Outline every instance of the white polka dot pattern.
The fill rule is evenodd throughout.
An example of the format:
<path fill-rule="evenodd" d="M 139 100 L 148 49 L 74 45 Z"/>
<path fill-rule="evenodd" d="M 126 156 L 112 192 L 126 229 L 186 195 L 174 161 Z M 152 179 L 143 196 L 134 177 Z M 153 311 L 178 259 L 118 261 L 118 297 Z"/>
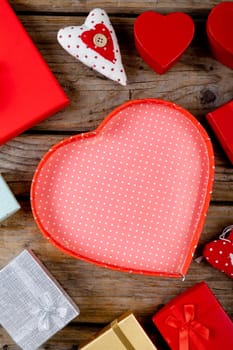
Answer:
<path fill-rule="evenodd" d="M 98 132 L 85 135 L 72 137 L 50 151 L 39 167 L 33 181 L 32 199 L 33 213 L 40 226 L 54 242 L 73 253 L 98 263 L 132 271 L 164 274 L 181 274 L 188 254 L 193 251 L 199 237 L 194 237 L 203 212 L 203 207 L 206 201 L 207 190 L 210 179 L 210 161 L 205 138 L 197 126 L 184 114 L 182 109 L 176 108 L 171 104 L 165 105 L 154 100 L 142 100 L 137 103 L 127 104 L 116 112 Z"/>
<path fill-rule="evenodd" d="M 113 26 L 112 26 L 108 16 L 104 10 L 96 8 L 92 10 L 87 17 L 84 24 L 80 26 L 71 26 L 60 29 L 57 35 L 57 39 L 60 45 L 70 54 L 89 67 L 124 86 L 126 85 L 127 79 L 124 68 L 122 64 L 121 56 L 117 38 Z M 96 35 L 103 35 L 106 41 L 106 37 L 105 34 L 107 30 L 110 36 L 104 48 L 98 52 L 98 48 L 91 39 L 88 44 L 81 38 L 91 32 L 96 33 Z M 114 59 L 111 60 L 111 56 L 113 53 Z M 95 35 L 92 39 L 95 41 Z M 111 39 L 111 45 L 108 44 Z"/>
<path fill-rule="evenodd" d="M 206 244 L 203 251 L 203 255 L 210 264 L 217 269 L 226 274 L 231 278 L 233 278 L 233 226 L 227 226 L 223 231 L 218 240 L 215 240 Z"/>

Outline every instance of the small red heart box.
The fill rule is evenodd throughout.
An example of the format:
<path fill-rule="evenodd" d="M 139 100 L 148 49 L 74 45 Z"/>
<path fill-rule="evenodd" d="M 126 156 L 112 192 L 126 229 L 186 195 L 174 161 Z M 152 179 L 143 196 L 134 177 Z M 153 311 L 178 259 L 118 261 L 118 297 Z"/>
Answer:
<path fill-rule="evenodd" d="M 232 24 L 233 20 L 233 2 L 222 2 L 214 7 L 211 11 L 208 17 L 207 22 L 206 29 L 209 42 L 212 52 L 216 59 L 225 65 L 232 69 L 233 69 L 233 28 Z"/>
<path fill-rule="evenodd" d="M 31 192 L 31 200 L 33 215 L 41 231 L 52 243 L 63 251 L 77 258 L 103 266 L 130 272 L 177 277 L 185 276 L 189 266 L 203 226 L 209 202 L 213 179 L 213 153 L 210 139 L 198 121 L 187 111 L 172 103 L 154 99 L 129 101 L 112 111 L 95 131 L 71 137 L 54 146 L 42 159 L 33 178 Z"/>
<path fill-rule="evenodd" d="M 136 20 L 134 26 L 134 30 L 135 44 L 138 51 L 141 56 L 148 65 L 159 74 L 163 74 L 176 63 L 187 48 L 192 40 L 194 35 L 194 24 L 190 16 L 186 14 L 177 12 L 166 15 L 166 16 L 153 11 L 149 11 L 141 14 Z"/>
<path fill-rule="evenodd" d="M 210 264 L 217 269 L 226 274 L 230 277 L 233 278 L 233 226 L 230 226 L 225 228 L 223 232 L 220 236 L 218 240 L 215 240 L 205 245 L 204 252 L 203 250 L 203 255 Z M 228 234 L 230 235 L 226 238 L 227 233 Z"/>

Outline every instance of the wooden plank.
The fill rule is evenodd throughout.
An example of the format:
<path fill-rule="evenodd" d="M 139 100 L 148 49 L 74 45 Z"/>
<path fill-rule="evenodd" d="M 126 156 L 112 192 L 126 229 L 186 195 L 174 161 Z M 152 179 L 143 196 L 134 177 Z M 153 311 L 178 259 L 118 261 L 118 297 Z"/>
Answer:
<path fill-rule="evenodd" d="M 134 275 L 105 269 L 68 257 L 50 244 L 40 233 L 33 219 L 28 198 L 32 176 L 39 161 L 48 148 L 65 137 L 77 132 L 94 129 L 114 107 L 131 98 L 157 97 L 171 100 L 190 110 L 205 126 L 214 142 L 216 157 L 216 172 L 212 203 L 209 209 L 205 226 L 195 256 L 201 255 L 204 244 L 217 237 L 225 226 L 232 224 L 233 210 L 233 170 L 204 120 L 206 113 L 232 98 L 233 72 L 213 59 L 207 47 L 204 34 L 204 21 L 196 21 L 196 36 L 190 47 L 179 62 L 168 72 L 161 76 L 153 72 L 141 59 L 136 52 L 133 42 L 133 16 L 148 9 L 155 9 L 165 13 L 175 10 L 179 10 L 194 14 L 200 14 L 204 18 L 211 7 L 220 1 L 180 1 L 173 2 L 167 1 L 104 1 L 40 0 L 10 0 L 15 10 L 29 13 L 40 12 L 75 14 L 72 16 L 59 16 L 21 15 L 20 18 L 70 98 L 72 103 L 68 108 L 36 126 L 26 134 L 20 136 L 0 148 L 0 170 L 19 199 L 22 207 L 18 213 L 0 224 L 0 267 L 4 265 L 25 247 L 32 249 L 80 307 L 81 315 L 71 324 L 52 338 L 41 350 L 76 350 L 78 344 L 93 335 L 106 324 L 127 310 L 132 309 L 160 350 L 165 350 L 166 346 L 152 324 L 151 317 L 158 308 L 187 288 L 200 281 L 205 280 L 231 317 L 233 317 L 232 294 L 232 282 L 228 277 L 214 269 L 204 261 L 199 265 L 193 261 L 185 281 L 155 277 Z M 124 88 L 90 70 L 67 54 L 56 42 L 56 33 L 59 28 L 73 24 L 81 25 L 85 17 L 77 15 L 86 13 L 95 6 L 103 7 L 111 14 L 120 14 L 111 18 L 119 39 L 123 60 L 130 83 Z M 0 333 L 0 350 L 18 350 L 18 348 L 1 328 Z"/>
<path fill-rule="evenodd" d="M 101 326 L 96 325 L 88 326 L 70 325 L 59 332 L 49 341 L 45 345 L 40 347 L 39 350 L 77 350 L 77 346 L 82 342 L 91 337 L 100 330 Z M 0 334 L 0 350 L 19 350 L 19 348 L 7 334 L 4 330 Z"/>
<path fill-rule="evenodd" d="M 59 332 L 50 340 L 43 346 L 38 349 L 41 350 L 77 350 L 77 346 L 88 340 L 92 339 L 106 324 L 100 325 L 84 325 L 74 324 L 67 327 Z M 154 326 L 151 320 L 147 320 L 149 321 L 143 323 L 144 328 L 151 339 L 156 345 L 158 350 L 166 350 L 168 349 L 158 332 Z M 15 345 L 10 337 L 3 331 L 0 335 L 0 346 L 1 350 L 19 350 L 19 348 Z"/>
<path fill-rule="evenodd" d="M 212 58 L 206 42 L 203 38 L 204 22 L 197 22 L 197 37 L 178 63 L 170 70 L 166 74 L 158 75 L 148 67 L 138 55 L 134 46 L 133 31 L 133 19 L 117 17 L 113 17 L 113 24 L 118 35 L 124 64 L 128 78 L 128 85 L 124 87 L 110 80 L 91 70 L 64 51 L 56 41 L 56 34 L 59 28 L 73 24 L 82 24 L 84 17 L 20 16 L 23 23 L 71 100 L 70 106 L 52 117 L 34 127 L 34 130 L 52 131 L 57 130 L 70 132 L 94 129 L 113 108 L 130 99 L 137 99 L 149 97 L 167 99 L 179 104 L 190 111 L 202 122 L 206 113 L 231 99 L 233 87 L 233 71 L 225 67 Z"/>
<path fill-rule="evenodd" d="M 98 1 L 94 0 L 85 1 L 79 0 L 43 0 L 39 1 L 35 0 L 10 0 L 11 3 L 16 11 L 41 12 L 45 12 L 54 13 L 58 12 L 65 13 L 86 13 L 96 7 L 105 9 L 108 13 L 137 14 L 149 10 L 155 10 L 164 13 L 169 13 L 175 11 L 182 11 L 187 13 L 198 14 L 208 13 L 209 10 L 220 1 L 214 0 L 207 0 L 203 1 L 199 0 L 195 1 L 180 0 L 176 1 L 162 0 L 149 0 L 145 1 L 141 0 L 106 0 L 108 1 L 102 0 Z"/>
<path fill-rule="evenodd" d="M 205 280 L 225 309 L 231 317 L 233 316 L 232 299 L 232 281 L 223 274 L 217 271 L 205 262 L 200 265 L 195 262 L 192 263 L 185 281 L 147 276 L 134 275 L 105 269 L 69 257 L 54 248 L 39 232 L 32 218 L 28 201 L 21 201 L 22 210 L 1 224 L 0 247 L 0 266 L 4 266 L 9 260 L 24 248 L 32 249 L 79 306 L 82 314 L 70 325 L 53 337 L 41 350 L 49 349 L 53 350 L 57 349 L 59 343 L 59 350 L 74 350 L 79 343 L 88 339 L 113 319 L 129 309 L 133 311 L 159 349 L 166 349 L 163 341 L 152 324 L 151 318 L 157 309 L 184 290 L 199 281 Z M 212 205 L 209 210 L 205 227 L 199 245 L 197 255 L 201 253 L 203 245 L 217 236 L 225 225 L 232 223 L 233 207 Z M 0 345 L 3 350 L 14 350 L 18 349 L 2 329 L 0 335 Z"/>
<path fill-rule="evenodd" d="M 0 247 L 0 266 L 4 266 L 7 262 L 25 248 L 29 248 L 34 251 L 69 294 L 81 308 L 81 314 L 75 322 L 82 323 L 107 323 L 120 314 L 130 309 L 145 320 L 157 310 L 160 305 L 165 303 L 185 289 L 202 280 L 206 281 L 229 314 L 233 315 L 232 300 L 232 282 L 227 276 L 211 267 L 207 262 L 203 261 L 200 265 L 193 261 L 185 280 L 153 277 L 124 273 L 103 268 L 75 259 L 64 254 L 47 241 L 39 231 L 33 219 L 28 201 L 21 201 L 22 209 L 13 216 L 1 224 Z M 232 224 L 233 206 L 212 205 L 209 210 L 205 226 L 201 237 L 196 256 L 200 255 L 204 244 L 216 238 L 226 225 Z"/>
<path fill-rule="evenodd" d="M 48 135 L 35 135 L 30 134 L 26 135 L 22 135 L 9 142 L 0 148 L 0 173 L 2 173 L 12 189 L 17 196 L 28 196 L 29 194 L 32 177 L 39 162 L 43 155 L 47 152 L 49 148 L 63 139 L 69 136 L 68 134 Z M 215 172 L 215 180 L 212 198 L 213 201 L 221 201 L 228 202 L 233 201 L 233 169 L 223 153 L 218 144 L 215 144 L 216 167 Z"/>

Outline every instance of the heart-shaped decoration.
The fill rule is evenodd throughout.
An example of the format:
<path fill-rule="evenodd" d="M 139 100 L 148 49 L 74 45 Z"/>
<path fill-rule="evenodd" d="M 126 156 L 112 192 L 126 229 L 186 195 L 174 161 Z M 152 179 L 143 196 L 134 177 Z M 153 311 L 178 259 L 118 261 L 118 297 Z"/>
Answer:
<path fill-rule="evenodd" d="M 226 274 L 230 277 L 233 278 L 233 226 L 229 226 L 225 228 L 223 232 L 220 236 L 218 240 L 215 240 L 205 245 L 204 252 L 203 250 L 203 255 L 210 264 L 217 269 Z M 229 234 L 230 235 L 226 238 L 227 237 L 225 236 Z"/>
<path fill-rule="evenodd" d="M 84 24 L 80 26 L 71 26 L 58 30 L 57 39 L 60 44 L 67 52 L 86 65 L 107 77 L 125 86 L 126 84 L 126 75 L 122 64 L 120 51 L 116 35 L 108 16 L 104 10 L 98 8 L 92 10 L 86 19 Z"/>
<path fill-rule="evenodd" d="M 214 7 L 211 11 L 208 17 L 207 24 L 206 28 L 210 46 L 215 57 L 219 61 L 233 70 L 233 24 L 232 26 L 233 18 L 233 2 L 222 2 Z"/>
<path fill-rule="evenodd" d="M 141 56 L 148 65 L 158 73 L 162 74 L 174 65 L 189 45 L 194 35 L 194 24 L 190 16 L 183 13 L 172 13 L 165 16 L 156 12 L 149 11 L 141 14 L 136 20 L 134 26 L 134 30 L 135 44 L 138 51 Z"/>
<path fill-rule="evenodd" d="M 101 124 L 96 131 L 74 136 L 55 145 L 44 157 L 40 163 L 32 181 L 31 196 L 32 209 L 37 224 L 46 237 L 58 247 L 71 255 L 99 265 L 132 272 L 180 277 L 186 273 L 201 232 L 209 202 L 213 178 L 213 153 L 210 139 L 198 121 L 185 110 L 169 102 L 153 99 L 131 101 L 115 109 Z"/>

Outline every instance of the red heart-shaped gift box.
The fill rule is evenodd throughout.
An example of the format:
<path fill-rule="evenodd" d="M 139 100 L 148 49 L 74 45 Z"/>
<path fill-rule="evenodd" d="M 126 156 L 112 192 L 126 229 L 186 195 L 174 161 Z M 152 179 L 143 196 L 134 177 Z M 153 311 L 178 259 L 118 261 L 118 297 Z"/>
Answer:
<path fill-rule="evenodd" d="M 134 30 L 135 44 L 138 51 L 141 56 L 148 65 L 158 73 L 162 74 L 174 65 L 189 45 L 193 38 L 194 32 L 194 24 L 190 16 L 186 14 L 178 12 L 165 15 L 152 11 L 148 11 L 141 14 L 136 20 L 134 26 Z"/>
<path fill-rule="evenodd" d="M 115 109 L 101 124 L 96 131 L 74 136 L 55 145 L 44 157 L 39 165 L 32 182 L 31 199 L 33 214 L 40 229 L 51 242 L 70 255 L 99 265 L 132 272 L 179 277 L 186 273 L 201 232 L 209 202 L 213 178 L 213 153 L 210 139 L 198 121 L 187 111 L 172 103 L 154 99 L 131 101 Z"/>
<path fill-rule="evenodd" d="M 223 64 L 227 66 L 233 70 L 233 24 L 232 26 L 233 18 L 233 2 L 222 2 L 214 7 L 211 11 L 208 17 L 206 28 L 207 34 L 212 52 L 216 59 L 220 61 Z"/>

